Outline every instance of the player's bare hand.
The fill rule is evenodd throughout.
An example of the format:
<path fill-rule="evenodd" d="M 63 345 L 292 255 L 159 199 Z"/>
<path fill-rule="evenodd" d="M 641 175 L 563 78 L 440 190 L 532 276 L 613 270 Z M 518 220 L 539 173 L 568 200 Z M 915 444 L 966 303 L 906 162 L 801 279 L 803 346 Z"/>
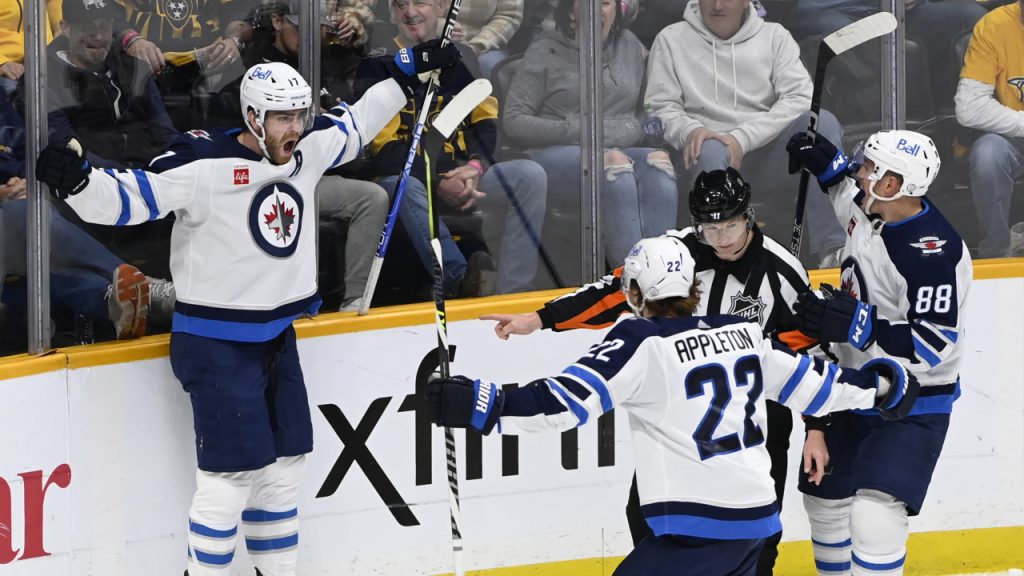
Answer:
<path fill-rule="evenodd" d="M 715 139 L 720 135 L 704 127 L 699 127 L 692 131 L 688 136 L 684 145 L 683 152 L 683 160 L 684 168 L 688 170 L 696 165 L 701 153 L 702 146 L 707 139 Z"/>
<path fill-rule="evenodd" d="M 27 183 L 24 178 L 16 177 L 12 177 L 4 184 L 0 184 L 0 201 L 22 199 L 27 197 Z"/>
<path fill-rule="evenodd" d="M 163 54 L 159 47 L 154 43 L 144 38 L 133 39 L 131 44 L 127 49 L 128 54 L 144 62 L 149 66 L 152 73 L 156 74 L 165 65 L 165 59 Z"/>
<path fill-rule="evenodd" d="M 530 334 L 543 327 L 539 315 L 535 312 L 523 314 L 496 314 L 482 315 L 479 319 L 496 321 L 497 323 L 494 328 L 496 336 L 504 340 L 508 340 L 508 337 L 513 334 L 524 335 Z"/>
<path fill-rule="evenodd" d="M 803 449 L 803 469 L 804 473 L 809 475 L 808 480 L 814 484 L 819 485 L 824 477 L 829 463 L 829 455 L 825 440 L 824 432 L 819 430 L 808 430 Z"/>
<path fill-rule="evenodd" d="M 8 61 L 0 66 L 0 75 L 12 80 L 18 80 L 24 73 L 25 68 L 24 68 L 23 64 L 12 61 Z"/>

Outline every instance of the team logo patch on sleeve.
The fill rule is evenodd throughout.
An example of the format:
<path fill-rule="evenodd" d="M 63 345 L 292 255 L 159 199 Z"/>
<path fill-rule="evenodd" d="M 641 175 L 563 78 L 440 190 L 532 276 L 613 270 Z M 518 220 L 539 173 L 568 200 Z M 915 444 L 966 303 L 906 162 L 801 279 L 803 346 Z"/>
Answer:
<path fill-rule="evenodd" d="M 763 326 L 764 319 L 763 315 L 766 305 L 759 296 L 756 298 L 740 294 L 732 295 L 732 303 L 728 314 L 738 316 Z"/>
<path fill-rule="evenodd" d="M 207 131 L 195 129 L 196 130 L 190 130 L 186 132 L 187 135 L 196 140 L 200 139 L 204 139 L 208 141 L 212 142 L 212 139 Z"/>
<path fill-rule="evenodd" d="M 248 221 L 251 234 L 257 246 L 270 256 L 277 258 L 286 258 L 291 256 L 297 248 L 301 230 L 303 199 L 296 189 L 286 182 L 276 182 L 266 185 L 256 193 L 250 205 Z"/>
<path fill-rule="evenodd" d="M 920 249 L 923 254 L 934 254 L 943 252 L 943 246 L 948 242 L 946 241 L 934 236 L 921 237 L 918 242 L 909 243 L 911 246 Z"/>

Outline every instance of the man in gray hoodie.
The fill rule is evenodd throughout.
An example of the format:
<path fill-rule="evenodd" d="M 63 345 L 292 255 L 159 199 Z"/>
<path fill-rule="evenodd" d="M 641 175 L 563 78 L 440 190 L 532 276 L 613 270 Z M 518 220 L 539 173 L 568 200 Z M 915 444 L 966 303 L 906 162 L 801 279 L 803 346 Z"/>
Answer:
<path fill-rule="evenodd" d="M 655 39 L 648 62 L 648 83 L 644 102 L 663 123 L 665 141 L 678 152 L 673 159 L 677 167 L 679 191 L 689 190 L 700 171 L 722 170 L 730 166 L 741 170 L 760 189 L 758 215 L 769 215 L 769 229 L 779 233 L 792 216 L 794 191 L 799 179 L 786 173 L 787 155 L 785 148 L 787 134 L 808 127 L 812 82 L 800 59 L 799 47 L 785 27 L 762 20 L 749 0 L 691 0 L 685 9 L 684 20 L 664 28 Z M 823 267 L 838 266 L 835 256 L 845 243 L 844 232 L 834 220 L 829 202 L 819 194 L 809 194 L 807 202 L 809 229 L 809 248 L 814 257 L 808 264 Z M 822 110 L 817 130 L 832 142 L 842 141 L 842 128 L 832 114 Z"/>

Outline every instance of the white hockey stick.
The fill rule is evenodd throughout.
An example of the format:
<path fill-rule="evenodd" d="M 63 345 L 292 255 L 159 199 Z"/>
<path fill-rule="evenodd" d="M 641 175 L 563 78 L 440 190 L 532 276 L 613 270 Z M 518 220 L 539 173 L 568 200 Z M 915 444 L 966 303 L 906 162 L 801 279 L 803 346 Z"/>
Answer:
<path fill-rule="evenodd" d="M 491 94 L 491 83 L 485 79 L 478 79 L 468 85 L 449 101 L 431 124 L 432 129 L 427 132 L 426 137 L 432 139 L 437 135 L 447 140 L 464 119 L 487 97 Z M 417 127 L 419 131 L 414 136 L 410 157 L 407 161 L 398 184 L 400 193 L 396 193 L 394 201 L 386 222 L 371 268 L 358 312 L 359 315 L 365 315 L 369 309 L 387 249 L 397 218 L 401 197 L 412 166 L 419 143 L 425 114 L 429 109 L 429 105 L 425 104 Z"/>
<path fill-rule="evenodd" d="M 893 32 L 897 26 L 896 18 L 890 12 L 881 12 L 866 17 L 850 24 L 824 38 L 819 47 L 814 78 L 810 114 L 810 120 L 807 134 L 813 143 L 819 116 L 827 66 L 833 58 L 853 48 L 871 40 Z M 802 228 L 809 177 L 809 173 L 804 169 L 801 174 L 791 245 L 791 252 L 794 256 L 799 257 L 802 238 Z"/>

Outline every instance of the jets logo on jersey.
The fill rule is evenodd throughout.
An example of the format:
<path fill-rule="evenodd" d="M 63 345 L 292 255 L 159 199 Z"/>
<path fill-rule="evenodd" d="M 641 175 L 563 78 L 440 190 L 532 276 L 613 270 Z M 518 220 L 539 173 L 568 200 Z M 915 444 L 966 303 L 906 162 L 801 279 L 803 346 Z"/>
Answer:
<path fill-rule="evenodd" d="M 300 235 L 303 209 L 303 199 L 296 189 L 286 182 L 275 182 L 265 186 L 256 193 L 249 208 L 248 222 L 251 234 L 256 244 L 262 251 L 275 258 L 286 258 L 291 256 L 297 248 Z"/>
<path fill-rule="evenodd" d="M 841 271 L 840 280 L 840 289 L 844 292 L 849 293 L 861 301 L 868 301 L 863 276 L 857 268 L 856 261 L 849 257 L 844 263 L 845 264 Z"/>
<path fill-rule="evenodd" d="M 759 297 L 755 298 L 740 294 L 732 296 L 732 303 L 728 314 L 735 315 L 756 323 L 762 326 L 764 320 L 763 315 L 766 305 Z"/>
<path fill-rule="evenodd" d="M 236 165 L 233 170 L 233 184 L 236 186 L 241 186 L 248 185 L 250 181 L 250 176 L 249 167 L 246 165 Z"/>
<path fill-rule="evenodd" d="M 166 19 L 174 28 L 178 30 L 182 29 L 189 20 L 195 11 L 194 0 L 162 0 L 163 13 Z"/>
<path fill-rule="evenodd" d="M 918 242 L 909 243 L 911 246 L 920 249 L 923 254 L 933 254 L 942 253 L 943 249 L 941 248 L 948 242 L 946 241 L 934 236 L 921 237 Z"/>
<path fill-rule="evenodd" d="M 852 236 L 852 234 L 857 224 L 856 220 L 853 218 L 851 218 L 848 224 L 847 231 L 848 236 Z"/>
<path fill-rule="evenodd" d="M 191 130 L 186 132 L 187 135 L 196 140 L 200 139 L 204 139 L 208 141 L 212 142 L 212 138 L 208 132 L 203 130 Z"/>

